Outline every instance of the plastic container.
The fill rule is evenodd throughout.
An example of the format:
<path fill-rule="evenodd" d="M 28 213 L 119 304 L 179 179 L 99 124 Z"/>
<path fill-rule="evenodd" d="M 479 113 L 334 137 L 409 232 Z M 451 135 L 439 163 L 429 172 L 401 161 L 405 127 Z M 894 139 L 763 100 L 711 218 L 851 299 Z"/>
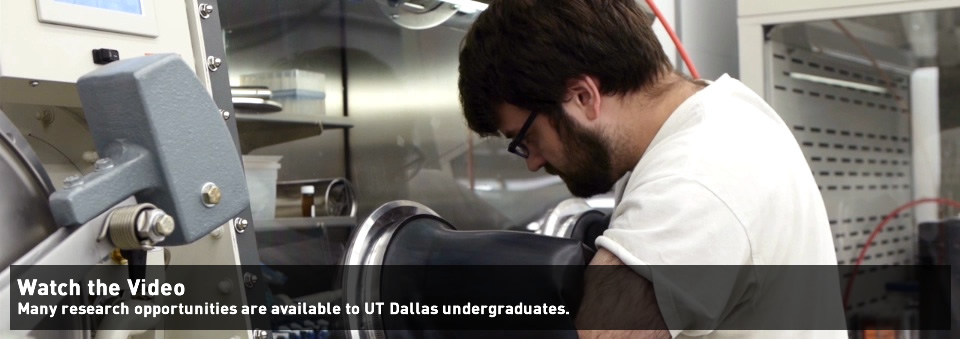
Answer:
<path fill-rule="evenodd" d="M 290 70 L 243 75 L 240 82 L 245 86 L 266 86 L 272 91 L 272 100 L 279 102 L 283 107 L 283 113 L 325 115 L 325 88 L 326 80 L 324 74 L 297 69 Z"/>
<path fill-rule="evenodd" d="M 276 188 L 277 184 L 278 172 L 281 166 L 280 163 L 282 156 L 268 156 L 244 155 L 243 160 L 247 184 L 250 196 L 252 216 L 254 220 L 263 220 L 275 218 L 277 192 Z"/>

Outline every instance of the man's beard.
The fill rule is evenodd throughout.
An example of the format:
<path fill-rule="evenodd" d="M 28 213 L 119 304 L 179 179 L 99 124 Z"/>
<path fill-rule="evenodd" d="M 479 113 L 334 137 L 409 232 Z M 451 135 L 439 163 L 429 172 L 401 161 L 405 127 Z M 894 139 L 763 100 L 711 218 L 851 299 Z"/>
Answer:
<path fill-rule="evenodd" d="M 561 138 L 565 140 L 564 150 L 567 154 L 566 161 L 567 168 L 562 171 L 550 165 L 546 165 L 546 171 L 551 174 L 559 175 L 573 195 L 579 197 L 586 197 L 609 192 L 616 181 L 613 176 L 611 156 L 600 135 L 581 126 L 571 119 L 564 117 L 557 123 Z"/>

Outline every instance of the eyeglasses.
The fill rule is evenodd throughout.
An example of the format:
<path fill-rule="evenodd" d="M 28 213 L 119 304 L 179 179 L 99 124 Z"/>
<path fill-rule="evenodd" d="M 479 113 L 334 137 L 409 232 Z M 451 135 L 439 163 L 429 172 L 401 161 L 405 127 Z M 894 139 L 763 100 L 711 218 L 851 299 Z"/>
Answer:
<path fill-rule="evenodd" d="M 524 139 L 528 130 L 537 116 L 537 112 L 532 112 L 521 128 L 513 139 L 508 146 L 508 151 L 521 157 L 525 159 L 529 157 L 530 153 L 528 148 L 524 142 Z"/>

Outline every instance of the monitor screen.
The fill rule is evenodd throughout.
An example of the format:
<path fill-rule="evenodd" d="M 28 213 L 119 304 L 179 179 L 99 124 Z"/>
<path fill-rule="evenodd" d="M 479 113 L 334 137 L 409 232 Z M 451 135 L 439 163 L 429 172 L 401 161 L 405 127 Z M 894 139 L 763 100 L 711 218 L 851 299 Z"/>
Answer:
<path fill-rule="evenodd" d="M 57 2 L 66 3 L 97 8 L 101 9 L 110 10 L 133 14 L 142 15 L 141 0 L 54 0 Z"/>

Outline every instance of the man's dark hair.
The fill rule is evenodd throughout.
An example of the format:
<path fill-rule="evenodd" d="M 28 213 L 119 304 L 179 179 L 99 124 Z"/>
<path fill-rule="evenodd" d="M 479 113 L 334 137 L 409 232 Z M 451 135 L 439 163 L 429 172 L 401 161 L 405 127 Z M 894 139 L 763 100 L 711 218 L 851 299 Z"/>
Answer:
<path fill-rule="evenodd" d="M 634 0 L 494 0 L 486 11 L 481 14 L 466 35 L 460 52 L 459 79 L 460 98 L 469 128 L 483 136 L 498 135 L 497 109 L 503 102 L 546 115 L 554 121 L 562 117 L 562 100 L 569 80 L 585 75 L 597 77 L 602 95 L 622 95 L 641 90 L 672 68 L 650 26 L 651 21 Z"/>

